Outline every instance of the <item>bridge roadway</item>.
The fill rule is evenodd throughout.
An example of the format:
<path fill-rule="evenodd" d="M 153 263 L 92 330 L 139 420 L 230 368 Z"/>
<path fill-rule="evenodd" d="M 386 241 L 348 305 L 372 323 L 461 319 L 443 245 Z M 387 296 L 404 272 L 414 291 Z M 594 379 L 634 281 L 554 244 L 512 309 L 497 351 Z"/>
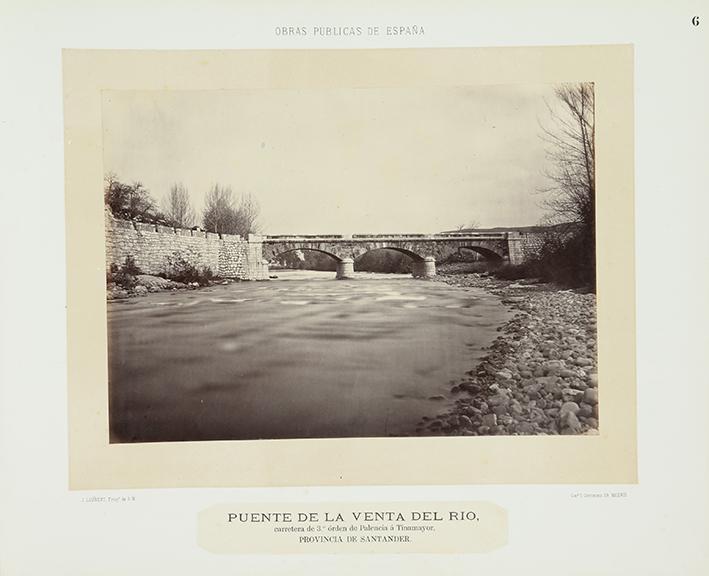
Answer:
<path fill-rule="evenodd" d="M 413 259 L 413 277 L 430 277 L 436 274 L 436 261 L 440 261 L 461 249 L 469 249 L 480 253 L 487 259 L 518 264 L 524 260 L 524 235 L 518 232 L 504 231 L 504 232 L 413 234 L 363 234 L 341 235 L 284 235 L 250 236 L 249 242 L 260 241 L 262 245 L 262 256 L 265 262 L 269 262 L 288 252 L 298 250 L 313 250 L 327 254 L 337 261 L 337 279 L 352 277 L 354 270 L 354 260 L 365 253 L 377 249 L 390 249 L 406 254 Z"/>

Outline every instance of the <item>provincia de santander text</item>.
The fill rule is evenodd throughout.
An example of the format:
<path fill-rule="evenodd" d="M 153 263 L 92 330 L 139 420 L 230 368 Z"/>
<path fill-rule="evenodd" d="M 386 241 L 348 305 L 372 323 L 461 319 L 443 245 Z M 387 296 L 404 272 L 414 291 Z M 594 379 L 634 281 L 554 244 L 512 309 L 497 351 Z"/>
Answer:
<path fill-rule="evenodd" d="M 385 26 L 314 26 L 310 27 L 302 26 L 279 26 L 275 27 L 275 32 L 276 36 L 325 37 L 349 37 L 372 36 L 421 36 L 425 35 L 425 30 L 423 26 L 417 25 L 408 25 L 404 26 L 398 25 L 387 25 Z"/>

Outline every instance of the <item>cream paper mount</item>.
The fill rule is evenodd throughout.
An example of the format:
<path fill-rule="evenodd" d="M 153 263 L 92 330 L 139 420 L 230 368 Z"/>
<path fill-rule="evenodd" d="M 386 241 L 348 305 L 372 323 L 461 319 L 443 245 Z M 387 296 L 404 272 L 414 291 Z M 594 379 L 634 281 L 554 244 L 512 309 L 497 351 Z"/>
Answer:
<path fill-rule="evenodd" d="M 634 247 L 633 46 L 603 46 L 366 50 L 123 51 L 66 50 L 63 55 L 66 189 L 68 368 L 70 489 L 389 484 L 560 483 L 636 483 Z M 565 82 L 594 82 L 596 117 L 597 248 L 599 389 L 602 412 L 599 436 L 369 438 L 109 444 L 108 423 L 107 342 L 105 279 L 104 210 L 101 194 L 103 175 L 102 142 L 102 90 L 144 91 L 313 89 L 384 87 L 400 88 L 524 84 L 554 84 Z"/>

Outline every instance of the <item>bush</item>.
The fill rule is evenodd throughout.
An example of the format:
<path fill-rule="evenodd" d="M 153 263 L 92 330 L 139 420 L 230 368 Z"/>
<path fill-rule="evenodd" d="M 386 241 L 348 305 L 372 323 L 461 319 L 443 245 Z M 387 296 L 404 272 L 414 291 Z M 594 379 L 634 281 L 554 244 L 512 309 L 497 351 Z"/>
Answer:
<path fill-rule="evenodd" d="M 436 263 L 437 270 L 444 274 L 449 275 L 477 274 L 486 273 L 493 269 L 498 263 L 485 260 L 474 262 L 448 262 Z"/>
<path fill-rule="evenodd" d="M 124 261 L 123 265 L 119 267 L 116 263 L 111 263 L 107 276 L 107 283 L 113 283 L 127 290 L 133 289 L 137 284 L 137 275 L 141 274 L 142 272 L 135 262 L 133 256 L 127 256 Z"/>
<path fill-rule="evenodd" d="M 198 283 L 201 286 L 208 286 L 216 277 L 210 268 L 205 266 L 199 268 L 183 255 L 175 251 L 172 256 L 168 257 L 165 271 L 161 276 L 167 279 L 186 284 Z"/>
<path fill-rule="evenodd" d="M 505 280 L 516 280 L 533 277 L 535 276 L 531 266 L 528 263 L 516 265 L 505 263 L 494 269 L 493 273 L 495 277 Z"/>
<path fill-rule="evenodd" d="M 487 260 L 484 256 L 470 249 L 463 249 L 450 254 L 439 262 L 442 264 L 467 263 L 485 264 Z"/>
<path fill-rule="evenodd" d="M 538 278 L 546 282 L 552 282 L 575 288 L 583 287 L 595 291 L 595 243 L 593 237 L 588 237 L 580 227 L 563 230 L 553 230 L 546 234 L 542 245 L 536 257 L 518 265 L 504 264 L 492 271 L 496 277 L 507 280 L 517 280 L 523 278 Z"/>

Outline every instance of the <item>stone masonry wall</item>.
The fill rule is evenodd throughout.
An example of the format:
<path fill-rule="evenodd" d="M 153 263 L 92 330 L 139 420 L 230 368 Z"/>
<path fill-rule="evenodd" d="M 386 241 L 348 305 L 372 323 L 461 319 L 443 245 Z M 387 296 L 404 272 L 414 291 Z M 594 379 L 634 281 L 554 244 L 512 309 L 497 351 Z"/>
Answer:
<path fill-rule="evenodd" d="M 532 258 L 537 256 L 543 244 L 544 238 L 544 234 L 533 232 L 520 232 L 521 240 L 521 248 L 525 259 Z"/>
<path fill-rule="evenodd" d="M 240 236 L 223 235 L 219 243 L 218 260 L 217 272 L 218 276 L 225 278 L 248 278 L 247 261 L 248 242 L 244 241 Z"/>
<path fill-rule="evenodd" d="M 114 263 L 120 267 L 128 256 L 132 256 L 137 266 L 145 273 L 156 275 L 166 272 L 171 260 L 182 258 L 198 268 L 208 267 L 217 275 L 225 278 L 260 279 L 264 277 L 261 261 L 261 242 L 253 244 L 239 236 L 214 234 L 196 230 L 180 229 L 151 224 L 132 222 L 114 218 L 108 209 L 105 214 L 106 267 Z"/>
<path fill-rule="evenodd" d="M 246 267 L 245 272 L 247 278 L 255 280 L 263 280 L 268 279 L 269 275 L 268 264 L 263 258 L 263 245 L 261 236 L 253 235 L 249 235 L 249 239 L 246 245 L 245 263 Z"/>

